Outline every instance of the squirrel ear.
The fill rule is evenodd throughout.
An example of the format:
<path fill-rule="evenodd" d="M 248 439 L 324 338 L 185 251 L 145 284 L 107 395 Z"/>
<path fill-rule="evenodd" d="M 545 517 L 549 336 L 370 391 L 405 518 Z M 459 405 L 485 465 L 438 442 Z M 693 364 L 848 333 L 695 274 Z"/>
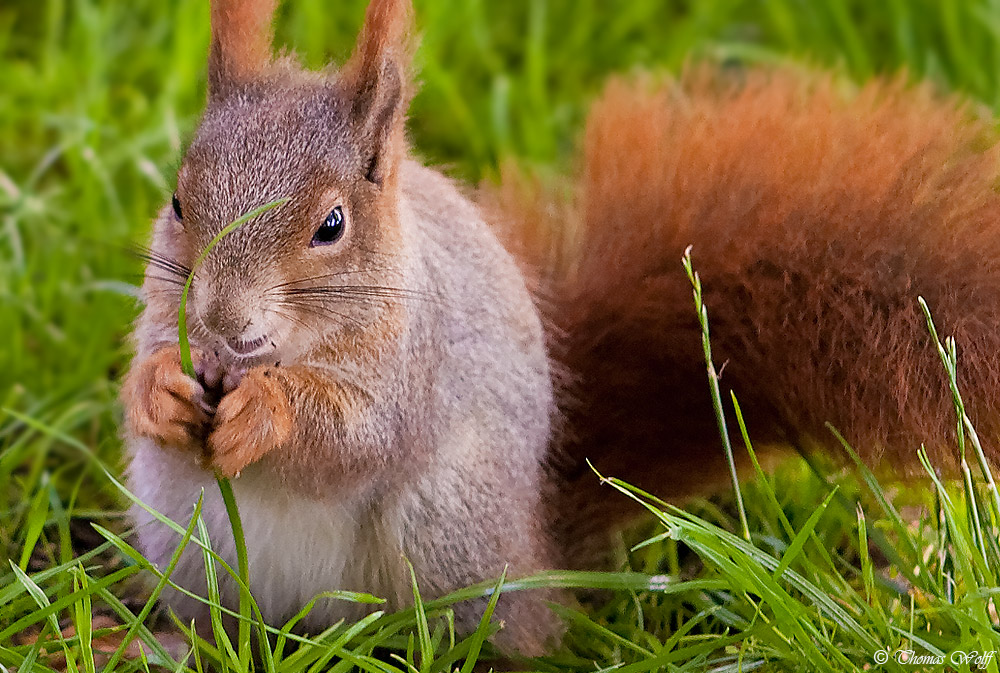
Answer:
<path fill-rule="evenodd" d="M 412 93 L 410 70 L 412 59 L 412 6 L 410 0 L 372 0 L 368 7 L 363 28 L 353 55 L 341 72 L 341 77 L 352 97 L 351 108 L 352 121 L 361 145 L 370 154 L 366 168 L 366 178 L 379 186 L 394 173 L 395 167 L 405 150 L 404 126 L 406 113 Z"/>
<path fill-rule="evenodd" d="M 272 61 L 273 17 L 278 0 L 211 0 L 211 41 L 208 62 L 208 84 L 210 97 L 223 96 L 231 89 L 252 79 L 267 68 Z"/>

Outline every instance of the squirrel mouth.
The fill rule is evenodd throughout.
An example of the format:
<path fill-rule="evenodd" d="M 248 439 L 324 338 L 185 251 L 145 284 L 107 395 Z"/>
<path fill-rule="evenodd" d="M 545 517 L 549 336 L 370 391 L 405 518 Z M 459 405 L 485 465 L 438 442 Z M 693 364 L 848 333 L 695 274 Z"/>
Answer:
<path fill-rule="evenodd" d="M 267 335 L 263 335 L 253 339 L 230 338 L 226 340 L 226 344 L 231 351 L 235 354 L 242 357 L 246 357 L 260 354 L 266 350 L 270 350 L 274 347 L 273 343 L 269 341 Z"/>

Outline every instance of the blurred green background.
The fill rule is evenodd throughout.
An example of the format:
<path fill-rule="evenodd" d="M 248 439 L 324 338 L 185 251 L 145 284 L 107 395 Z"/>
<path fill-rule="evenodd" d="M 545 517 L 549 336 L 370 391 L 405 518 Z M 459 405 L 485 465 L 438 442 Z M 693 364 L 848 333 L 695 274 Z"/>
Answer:
<path fill-rule="evenodd" d="M 61 534 L 74 520 L 113 520 L 121 501 L 84 456 L 31 427 L 25 417 L 82 440 L 112 466 L 119 463 L 115 399 L 118 380 L 128 360 L 127 333 L 138 308 L 135 293 L 142 266 L 124 251 L 129 242 L 146 240 L 150 219 L 173 190 L 175 167 L 203 102 L 208 10 L 206 1 L 3 0 L 0 6 L 0 408 L 0 552 L 18 562 L 39 554 L 42 563 L 64 561 L 72 550 Z M 501 162 L 514 159 L 543 175 L 569 171 L 587 105 L 609 74 L 639 70 L 676 71 L 688 60 L 706 59 L 744 64 L 782 62 L 837 69 L 858 81 L 902 69 L 994 109 L 1000 104 L 1000 0 L 506 0 L 415 0 L 422 41 L 418 59 L 422 88 L 413 106 L 410 127 L 417 152 L 455 176 L 470 181 L 493 178 Z M 277 37 L 311 65 L 343 60 L 351 49 L 366 3 L 362 0 L 294 0 L 281 6 Z"/>

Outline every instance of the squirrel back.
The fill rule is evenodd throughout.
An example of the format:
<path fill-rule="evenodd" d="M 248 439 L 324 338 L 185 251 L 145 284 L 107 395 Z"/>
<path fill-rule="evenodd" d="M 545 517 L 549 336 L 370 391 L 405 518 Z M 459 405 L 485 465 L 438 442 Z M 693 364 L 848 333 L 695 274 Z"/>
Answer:
<path fill-rule="evenodd" d="M 997 192 L 998 148 L 992 123 L 958 102 L 896 78 L 849 90 L 835 76 L 756 70 L 725 72 L 699 66 L 669 84 L 612 80 L 588 117 L 574 197 L 567 201 L 516 178 L 482 195 L 488 211 L 514 214 L 505 234 L 535 277 L 557 362 L 571 378 L 562 395 L 566 430 L 557 464 L 562 475 L 556 513 L 568 559 L 585 557 L 605 529 L 639 511 L 625 499 L 601 497 L 599 482 L 585 463 L 668 499 L 683 500 L 729 481 L 708 388 L 700 329 L 681 257 L 689 245 L 702 282 L 716 366 L 721 370 L 721 388 L 735 391 L 756 448 L 789 446 L 846 455 L 826 424 L 836 428 L 868 464 L 906 471 L 920 467 L 915 452 L 924 444 L 935 466 L 956 466 L 956 416 L 946 375 L 916 298 L 925 297 L 941 334 L 955 336 L 959 351 L 959 386 L 991 461 L 1000 457 L 1000 418 L 993 398 L 1000 385 L 1000 196 Z"/>

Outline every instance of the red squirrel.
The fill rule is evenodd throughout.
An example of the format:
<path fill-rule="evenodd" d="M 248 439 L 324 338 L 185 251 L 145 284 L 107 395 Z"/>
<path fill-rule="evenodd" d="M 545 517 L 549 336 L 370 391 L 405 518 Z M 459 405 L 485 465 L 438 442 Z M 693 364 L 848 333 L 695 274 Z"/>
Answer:
<path fill-rule="evenodd" d="M 155 220 L 133 363 L 123 385 L 130 486 L 149 506 L 184 522 L 203 487 L 205 519 L 216 549 L 235 565 L 235 551 L 213 473 L 231 476 L 246 531 L 251 583 L 265 620 L 281 624 L 319 592 L 340 589 L 372 592 L 398 607 L 408 602 L 410 561 L 424 595 L 433 596 L 500 575 L 587 564 L 609 532 L 640 510 L 623 498 L 612 497 L 585 463 L 671 499 L 687 498 L 725 479 L 725 465 L 709 401 L 698 324 L 680 259 L 689 245 L 702 278 L 724 387 L 735 389 L 758 444 L 834 447 L 829 422 L 871 463 L 913 464 L 911 453 L 923 441 L 936 460 L 949 460 L 954 428 L 949 392 L 916 299 L 925 296 L 944 332 L 956 335 L 962 354 L 961 382 L 991 457 L 997 457 L 998 420 L 989 413 L 998 373 L 985 366 L 1000 348 L 1000 244 L 996 133 L 964 106 L 899 82 L 876 82 L 850 92 L 828 77 L 777 72 L 692 70 L 673 83 L 612 82 L 590 112 L 575 197 L 568 202 L 513 181 L 471 194 L 410 157 L 404 126 L 413 87 L 410 0 L 371 0 L 355 53 L 340 70 L 302 71 L 291 56 L 272 56 L 274 0 L 213 0 L 207 107 L 179 171 L 176 194 Z M 505 594 L 498 604 L 498 646 L 534 655 L 557 641 L 559 628 L 540 591 Z M 183 281 L 208 242 L 241 214 L 283 197 L 289 199 L 224 237 L 195 271 L 187 316 L 198 379 L 182 373 L 176 324 Z M 164 566 L 179 540 L 176 534 L 136 509 L 140 549 L 152 561 Z M 321 601 L 300 626 L 311 633 L 359 612 L 357 604 Z M 188 548 L 172 579 L 192 592 L 206 589 L 201 554 Z M 176 592 L 164 598 L 181 616 L 207 626 L 205 606 Z M 456 607 L 457 628 L 474 629 L 485 603 L 482 599 Z M 223 577 L 222 599 L 235 606 L 238 589 Z"/>

